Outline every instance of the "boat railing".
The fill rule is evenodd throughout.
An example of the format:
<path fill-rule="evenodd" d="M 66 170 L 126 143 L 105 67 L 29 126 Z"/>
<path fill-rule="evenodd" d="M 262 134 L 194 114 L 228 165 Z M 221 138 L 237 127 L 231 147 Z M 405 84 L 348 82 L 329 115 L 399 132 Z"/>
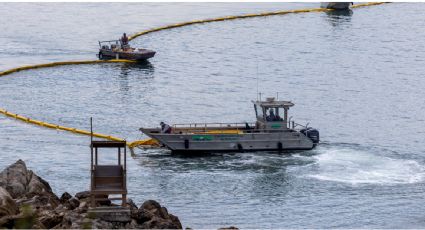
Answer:
<path fill-rule="evenodd" d="M 300 129 L 307 129 L 309 124 L 310 123 L 308 123 L 304 125 L 297 123 L 293 120 L 291 122 L 291 119 L 288 123 L 290 124 L 287 126 L 291 127 L 292 125 L 292 129 L 294 129 L 300 127 L 302 128 Z"/>
<path fill-rule="evenodd" d="M 225 130 L 238 130 L 245 129 L 250 127 L 253 128 L 255 127 L 255 123 L 250 123 L 246 122 L 248 123 L 199 123 L 179 124 L 173 124 L 171 128 L 176 129 L 182 130 L 180 129 L 190 130 L 209 131 L 215 128 L 219 130 L 216 131 Z"/>

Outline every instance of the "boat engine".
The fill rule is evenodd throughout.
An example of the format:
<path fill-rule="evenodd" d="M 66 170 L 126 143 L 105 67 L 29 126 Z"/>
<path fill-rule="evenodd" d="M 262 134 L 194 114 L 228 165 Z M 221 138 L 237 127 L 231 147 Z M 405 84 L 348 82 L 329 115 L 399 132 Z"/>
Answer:
<path fill-rule="evenodd" d="M 319 131 L 316 129 L 310 127 L 305 129 L 300 130 L 300 132 L 304 134 L 306 136 L 315 144 L 319 143 L 320 140 Z"/>

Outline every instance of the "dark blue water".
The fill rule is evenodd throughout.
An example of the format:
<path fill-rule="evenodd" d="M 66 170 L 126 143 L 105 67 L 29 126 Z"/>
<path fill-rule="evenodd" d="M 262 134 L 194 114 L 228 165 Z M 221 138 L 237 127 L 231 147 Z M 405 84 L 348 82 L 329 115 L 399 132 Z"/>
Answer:
<path fill-rule="evenodd" d="M 19 72 L 0 79 L 0 107 L 40 120 L 85 129 L 89 129 L 89 117 L 95 117 L 95 131 L 125 138 L 131 141 L 144 137 L 138 132 L 138 127 L 157 126 L 160 120 L 171 123 L 194 122 L 230 122 L 253 121 L 254 114 L 250 100 L 256 99 L 256 90 L 273 97 L 279 91 L 279 98 L 291 100 L 297 105 L 289 111 L 298 123 L 309 123 L 320 130 L 323 143 L 315 150 L 284 155 L 264 152 L 241 154 L 220 154 L 195 157 L 171 156 L 167 150 L 138 150 L 129 161 L 129 194 L 138 204 L 147 199 L 157 199 L 181 219 L 184 226 L 196 228 L 214 228 L 231 225 L 247 228 L 418 228 L 425 226 L 424 207 L 425 149 L 422 143 L 424 138 L 424 93 L 425 47 L 422 39 L 425 35 L 424 3 L 396 3 L 357 9 L 348 14 L 312 13 L 246 19 L 197 25 L 153 33 L 132 41 L 133 46 L 157 50 L 157 55 L 146 64 L 106 64 L 57 67 Z M 317 7 L 317 3 L 234 4 L 220 3 L 164 4 L 0 4 L 0 21 L 17 18 L 10 23 L 1 23 L 0 70 L 24 64 L 95 58 L 97 40 L 119 37 L 122 31 L 130 33 L 157 26 L 184 21 L 218 16 L 287 9 Z M 0 116 L 0 167 L 6 166 L 21 157 L 39 174 L 47 179 L 58 194 L 65 191 L 76 192 L 89 188 L 89 138 L 32 126 Z M 113 14 L 116 20 L 106 21 L 98 14 Z"/>

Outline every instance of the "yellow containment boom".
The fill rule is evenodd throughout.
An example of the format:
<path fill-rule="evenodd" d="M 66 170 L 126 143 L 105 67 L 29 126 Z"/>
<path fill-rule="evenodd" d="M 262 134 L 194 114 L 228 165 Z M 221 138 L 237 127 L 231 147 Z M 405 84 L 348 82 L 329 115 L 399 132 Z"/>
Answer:
<path fill-rule="evenodd" d="M 133 148 L 137 146 L 158 146 L 158 147 L 160 146 L 159 142 L 154 139 L 143 139 L 145 140 L 140 140 L 134 141 L 128 144 L 129 149 L 130 148 Z"/>

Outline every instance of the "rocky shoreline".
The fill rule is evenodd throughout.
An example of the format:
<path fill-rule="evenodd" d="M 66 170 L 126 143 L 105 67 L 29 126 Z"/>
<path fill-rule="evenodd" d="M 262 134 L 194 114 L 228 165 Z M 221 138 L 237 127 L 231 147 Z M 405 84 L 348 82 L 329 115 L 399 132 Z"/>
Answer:
<path fill-rule="evenodd" d="M 88 205 L 89 203 L 89 191 L 80 192 L 73 196 L 66 192 L 59 197 L 53 193 L 49 183 L 38 176 L 33 171 L 28 170 L 24 161 L 18 160 L 17 162 L 9 166 L 0 173 L 0 228 L 63 229 L 67 229 L 71 228 L 76 229 L 91 228 L 114 229 L 119 229 L 123 228 L 130 229 L 138 228 L 143 229 L 183 229 L 178 217 L 168 213 L 167 209 L 154 200 L 149 200 L 145 202 L 139 207 L 130 199 L 127 200 L 127 205 L 130 210 L 130 217 L 118 221 L 112 218 L 110 219 L 106 216 L 98 216 L 90 212 Z M 101 205 L 107 207 L 115 208 L 115 205 L 104 201 Z"/>

